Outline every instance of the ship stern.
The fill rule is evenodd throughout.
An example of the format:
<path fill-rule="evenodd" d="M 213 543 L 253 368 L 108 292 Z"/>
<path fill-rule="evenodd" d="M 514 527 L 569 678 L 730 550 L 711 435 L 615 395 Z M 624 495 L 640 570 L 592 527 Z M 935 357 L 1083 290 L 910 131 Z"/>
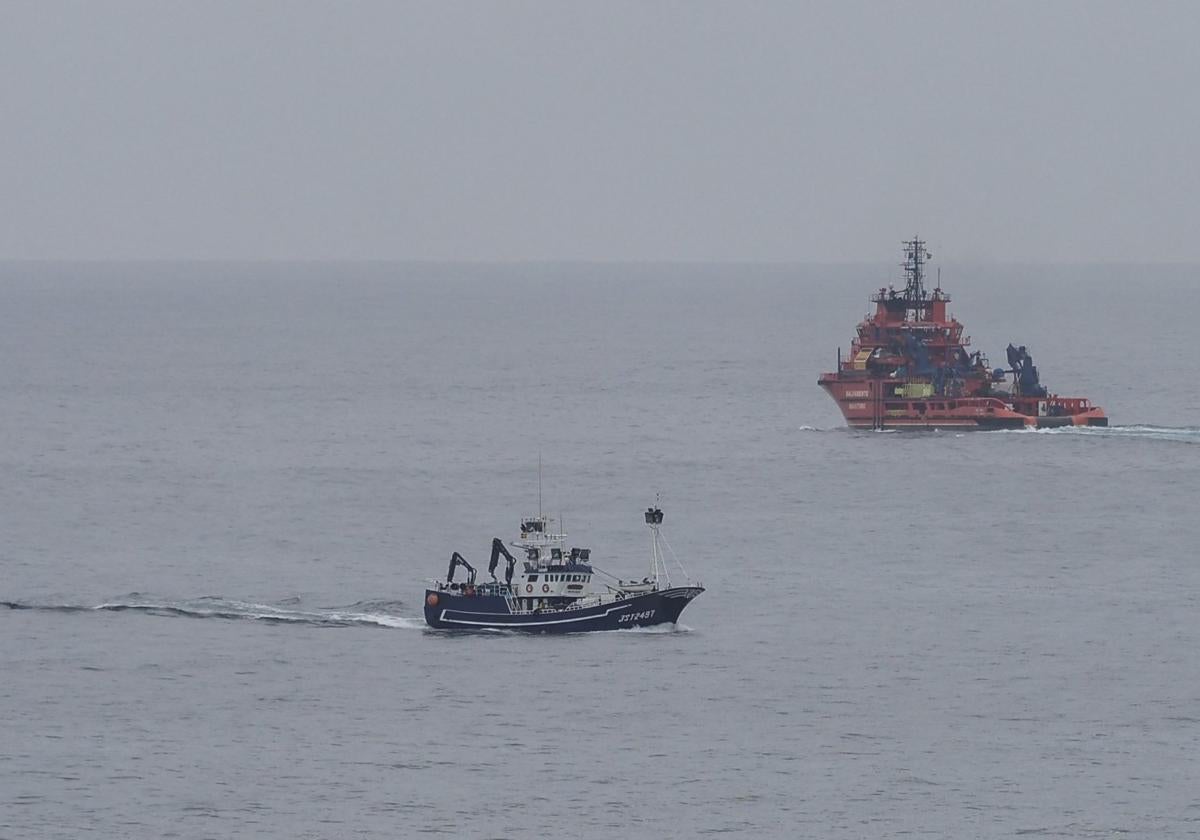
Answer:
<path fill-rule="evenodd" d="M 840 410 L 847 425 L 858 428 L 872 428 L 877 424 L 872 409 L 873 404 L 872 391 L 875 386 L 871 380 L 847 380 L 837 373 L 823 373 L 816 382 L 834 401 Z"/>

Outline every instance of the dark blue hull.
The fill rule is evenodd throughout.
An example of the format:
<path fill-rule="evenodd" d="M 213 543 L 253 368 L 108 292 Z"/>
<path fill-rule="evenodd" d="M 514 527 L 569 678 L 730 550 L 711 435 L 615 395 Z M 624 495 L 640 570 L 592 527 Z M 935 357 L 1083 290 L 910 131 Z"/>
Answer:
<path fill-rule="evenodd" d="M 629 596 L 623 599 L 589 607 L 544 610 L 533 612 L 512 613 L 505 598 L 472 596 L 426 590 L 425 619 L 429 626 L 440 629 L 480 630 L 496 629 L 562 633 L 625 629 L 677 622 L 680 614 L 690 601 L 704 591 L 701 586 L 688 586 Z"/>

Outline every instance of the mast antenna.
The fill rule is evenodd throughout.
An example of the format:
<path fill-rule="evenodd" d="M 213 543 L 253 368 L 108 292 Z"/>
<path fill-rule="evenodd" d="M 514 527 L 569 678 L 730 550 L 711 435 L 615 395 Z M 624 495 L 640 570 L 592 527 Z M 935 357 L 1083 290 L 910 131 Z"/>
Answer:
<path fill-rule="evenodd" d="M 539 450 L 538 463 L 538 516 L 540 520 L 542 517 L 542 460 L 540 451 Z"/>
<path fill-rule="evenodd" d="M 927 297 L 924 287 L 924 263 L 933 256 L 925 249 L 926 243 L 917 236 L 913 239 L 902 243 L 906 260 L 902 264 L 906 278 L 905 296 L 909 310 L 914 312 L 915 317 L 921 318 Z"/>

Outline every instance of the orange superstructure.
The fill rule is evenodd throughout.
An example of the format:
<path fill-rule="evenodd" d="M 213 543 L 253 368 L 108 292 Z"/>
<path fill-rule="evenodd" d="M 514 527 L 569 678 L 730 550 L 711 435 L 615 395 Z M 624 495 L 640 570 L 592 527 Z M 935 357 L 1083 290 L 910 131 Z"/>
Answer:
<path fill-rule="evenodd" d="M 970 339 L 963 334 L 963 325 L 946 312 L 950 299 L 939 286 L 927 293 L 924 282 L 924 267 L 930 256 L 922 240 L 915 238 L 904 243 L 906 284 L 905 289 L 881 288 L 871 299 L 876 309 L 859 324 L 847 358 L 839 350 L 837 371 L 820 375 L 818 382 L 836 401 L 849 425 L 861 428 L 1010 428 L 1108 424 L 1103 410 L 1086 399 L 1053 395 L 1040 383 L 1038 372 L 1025 346 L 1007 346 L 1007 368 L 991 368 L 985 355 L 969 351 Z"/>

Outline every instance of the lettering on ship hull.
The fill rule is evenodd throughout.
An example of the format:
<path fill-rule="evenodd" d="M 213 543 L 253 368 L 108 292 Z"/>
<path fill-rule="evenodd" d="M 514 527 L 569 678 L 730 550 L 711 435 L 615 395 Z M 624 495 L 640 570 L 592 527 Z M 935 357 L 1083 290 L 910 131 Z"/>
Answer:
<path fill-rule="evenodd" d="M 627 623 L 651 619 L 656 611 L 652 609 L 640 612 L 624 614 L 618 619 L 618 623 Z"/>

